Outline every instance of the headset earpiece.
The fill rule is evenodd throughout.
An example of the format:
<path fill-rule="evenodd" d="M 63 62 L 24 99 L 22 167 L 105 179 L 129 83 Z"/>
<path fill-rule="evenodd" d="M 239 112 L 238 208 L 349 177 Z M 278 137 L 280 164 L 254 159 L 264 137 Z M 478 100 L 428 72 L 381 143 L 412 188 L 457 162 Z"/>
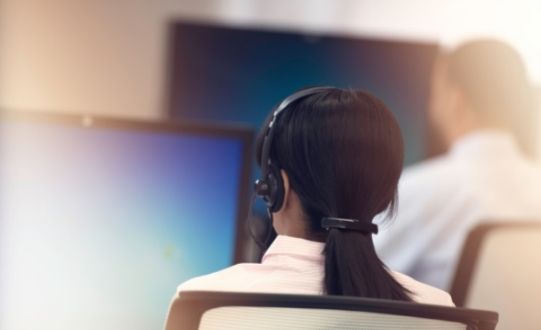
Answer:
<path fill-rule="evenodd" d="M 268 207 L 270 212 L 276 212 L 280 210 L 282 206 L 284 199 L 285 191 L 282 177 L 280 169 L 276 166 L 270 163 L 269 168 L 268 180 L 270 188 L 270 197 Z"/>
<path fill-rule="evenodd" d="M 266 129 L 263 142 L 260 162 L 262 171 L 262 178 L 257 180 L 254 185 L 255 194 L 264 200 L 270 213 L 276 212 L 280 210 L 283 204 L 285 195 L 283 180 L 281 174 L 280 168 L 272 163 L 270 156 L 271 144 L 273 139 L 275 122 L 279 115 L 292 103 L 302 98 L 325 91 L 332 89 L 332 87 L 314 87 L 296 92 L 283 100 L 273 113 L 273 115 Z"/>
<path fill-rule="evenodd" d="M 255 181 L 255 194 L 263 199 L 270 213 L 279 211 L 283 203 L 285 194 L 283 182 L 280 169 L 272 163 L 268 163 L 268 173 L 265 178 Z"/>

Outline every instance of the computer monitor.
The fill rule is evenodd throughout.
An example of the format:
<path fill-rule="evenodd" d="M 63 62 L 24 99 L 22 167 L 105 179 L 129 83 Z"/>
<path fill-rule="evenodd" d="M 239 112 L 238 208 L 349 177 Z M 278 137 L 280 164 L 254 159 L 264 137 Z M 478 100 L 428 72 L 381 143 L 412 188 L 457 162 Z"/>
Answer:
<path fill-rule="evenodd" d="M 241 128 L 105 119 L 64 115 L 9 114 L 2 119 L 0 131 L 0 329 L 28 329 L 158 329 L 162 327 L 168 305 L 177 285 L 191 277 L 216 271 L 240 260 L 246 232 L 242 223 L 247 215 L 247 192 L 251 166 L 252 130 Z"/>
<path fill-rule="evenodd" d="M 214 24 L 187 22 L 174 22 L 170 28 L 168 79 L 168 111 L 172 118 L 242 122 L 258 128 L 272 108 L 289 94 L 303 87 L 317 85 L 331 85 L 346 88 L 358 88 L 367 90 L 380 97 L 397 116 L 405 138 L 406 164 L 414 163 L 438 152 L 441 148 L 428 126 L 426 113 L 429 88 L 430 74 L 437 49 L 436 44 L 428 43 L 377 39 L 365 37 L 331 34 L 309 34 L 292 31 L 281 31 L 257 28 L 223 26 Z"/>

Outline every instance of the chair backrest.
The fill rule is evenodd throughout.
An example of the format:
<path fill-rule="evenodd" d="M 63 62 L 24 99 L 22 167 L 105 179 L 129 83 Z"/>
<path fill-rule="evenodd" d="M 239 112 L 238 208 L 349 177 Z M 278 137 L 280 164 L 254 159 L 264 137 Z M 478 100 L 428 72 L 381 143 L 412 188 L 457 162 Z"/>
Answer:
<path fill-rule="evenodd" d="M 507 223 L 485 223 L 472 230 L 465 242 L 461 258 L 456 271 L 451 291 L 455 303 L 459 306 L 496 310 L 501 314 L 498 329 L 541 329 L 541 314 L 540 310 L 541 300 L 541 221 L 537 222 Z"/>
<path fill-rule="evenodd" d="M 309 295 L 257 294 L 252 293 L 194 292 L 182 292 L 172 303 L 166 324 L 166 330 L 212 330 L 293 329 L 311 330 L 320 329 L 403 329 L 481 329 L 485 330 L 494 329 L 498 318 L 497 313 L 491 312 L 386 300 L 337 296 Z"/>

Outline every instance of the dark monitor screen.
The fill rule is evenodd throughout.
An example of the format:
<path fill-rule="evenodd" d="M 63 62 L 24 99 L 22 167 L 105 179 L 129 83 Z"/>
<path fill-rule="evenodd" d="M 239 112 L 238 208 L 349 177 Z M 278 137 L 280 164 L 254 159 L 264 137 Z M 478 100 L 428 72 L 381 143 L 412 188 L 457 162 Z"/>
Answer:
<path fill-rule="evenodd" d="M 406 165 L 422 159 L 427 156 L 427 136 L 426 113 L 429 88 L 430 73 L 437 49 L 435 44 L 370 39 L 357 37 L 322 35 L 316 36 L 297 33 L 207 25 L 192 23 L 178 22 L 171 25 L 169 76 L 169 112 L 172 117 L 188 119 L 243 122 L 258 128 L 273 106 L 286 96 L 299 88 L 316 85 L 332 85 L 340 87 L 365 89 L 380 97 L 397 116 L 404 134 L 406 147 Z"/>
<path fill-rule="evenodd" d="M 250 175 L 251 130 L 240 129 L 83 118 L 73 116 L 14 115 L 5 117 L 0 126 L 0 329 L 158 329 L 162 327 L 168 305 L 177 285 L 191 277 L 216 271 L 238 261 L 244 233 L 239 222 L 246 218 L 247 185 Z"/>

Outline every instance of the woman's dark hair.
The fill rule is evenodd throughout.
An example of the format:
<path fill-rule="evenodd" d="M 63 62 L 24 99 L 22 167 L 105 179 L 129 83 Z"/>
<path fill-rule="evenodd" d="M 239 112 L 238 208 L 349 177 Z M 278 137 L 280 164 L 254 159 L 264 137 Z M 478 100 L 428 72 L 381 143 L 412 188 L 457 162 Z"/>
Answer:
<path fill-rule="evenodd" d="M 331 88 L 293 102 L 278 118 L 272 127 L 275 131 L 269 156 L 276 165 L 287 173 L 292 189 L 299 197 L 309 232 L 309 239 L 326 242 L 324 251 L 325 259 L 324 289 L 327 294 L 357 296 L 411 301 L 407 290 L 396 281 L 376 254 L 371 235 L 363 232 L 332 228 L 327 231 L 321 227 L 321 219 L 325 217 L 339 217 L 371 222 L 375 215 L 395 206 L 397 187 L 403 164 L 403 143 L 400 129 L 395 118 L 381 100 L 366 92 Z M 262 142 L 266 127 L 264 125 L 257 142 L 257 160 L 261 161 Z M 265 125 L 271 120 L 271 114 Z"/>

